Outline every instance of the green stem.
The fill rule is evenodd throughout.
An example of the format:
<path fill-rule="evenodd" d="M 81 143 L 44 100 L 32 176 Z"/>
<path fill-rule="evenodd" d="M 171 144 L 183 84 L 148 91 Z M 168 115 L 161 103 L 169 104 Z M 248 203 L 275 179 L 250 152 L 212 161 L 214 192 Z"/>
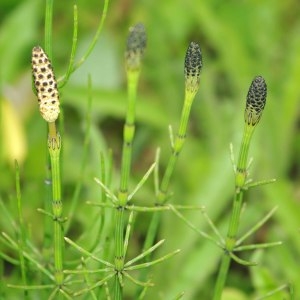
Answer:
<path fill-rule="evenodd" d="M 250 125 L 245 125 L 244 130 L 244 132 L 241 146 L 238 160 L 236 173 L 235 184 L 237 189 L 242 189 L 240 188 L 244 187 L 247 175 L 247 160 L 249 148 L 249 146 L 255 127 Z"/>
<path fill-rule="evenodd" d="M 42 251 L 44 260 L 46 266 L 50 263 L 52 250 L 51 248 L 52 246 L 53 237 L 52 222 L 51 218 L 44 218 L 44 230 L 43 247 Z M 45 211 L 50 212 L 52 209 L 51 205 L 52 199 L 52 183 L 51 178 L 50 161 L 49 154 L 47 151 L 47 160 L 49 160 L 49 163 L 47 163 L 47 166 L 45 178 L 45 184 L 44 209 Z M 45 278 L 46 282 L 48 282 L 48 278 L 46 276 Z"/>
<path fill-rule="evenodd" d="M 180 154 L 186 138 L 186 132 L 192 104 L 196 93 L 191 93 L 186 90 L 184 103 L 181 115 L 179 128 L 173 145 L 172 146 L 172 153 L 169 159 L 167 167 L 163 176 L 159 190 L 157 196 L 157 204 L 160 205 L 164 204 L 167 200 L 167 193 L 172 175 L 174 171 L 179 155 Z M 149 227 L 144 245 L 144 249 L 151 247 L 157 234 L 158 227 L 160 222 L 161 214 L 154 213 Z"/>
<path fill-rule="evenodd" d="M 122 290 L 122 286 L 121 286 L 119 281 L 118 276 L 115 276 L 115 289 L 114 300 L 121 300 L 123 299 L 122 294 L 123 294 Z"/>
<path fill-rule="evenodd" d="M 213 300 L 217 300 L 221 299 L 221 297 L 225 282 L 230 264 L 231 260 L 231 257 L 227 254 L 229 253 L 224 252 L 222 259 L 221 264 L 218 275 L 217 281 L 215 287 L 215 292 Z"/>
<path fill-rule="evenodd" d="M 224 253 L 222 257 L 221 264 L 217 280 L 215 287 L 215 291 L 213 300 L 220 300 L 225 284 L 228 272 L 230 266 L 231 260 L 229 253 L 232 252 L 236 244 L 238 230 L 239 228 L 240 217 L 243 203 L 243 198 L 244 192 L 243 188 L 245 185 L 247 177 L 247 161 L 250 142 L 255 128 L 255 126 L 248 125 L 246 124 L 244 128 L 244 132 L 240 149 L 235 179 L 235 197 L 233 202 L 233 206 L 228 229 L 225 245 Z"/>
<path fill-rule="evenodd" d="M 115 260 L 114 260 L 116 272 L 115 279 L 115 292 L 114 299 L 117 300 L 122 300 L 122 286 L 119 277 L 120 272 L 123 270 L 124 264 L 124 236 L 123 232 L 124 228 L 124 207 L 120 207 L 116 210 L 115 215 Z"/>
<path fill-rule="evenodd" d="M 124 246 L 124 236 L 123 232 L 124 226 L 124 209 L 123 207 L 119 207 L 116 211 L 115 216 L 115 266 L 116 270 L 120 271 L 123 269 L 124 263 L 124 250 L 123 252 Z"/>
<path fill-rule="evenodd" d="M 119 194 L 118 198 L 121 206 L 125 206 L 127 201 L 128 193 L 128 184 L 129 180 L 131 163 L 132 153 L 132 144 L 135 132 L 135 115 L 136 103 L 137 87 L 139 75 L 139 71 L 129 71 L 127 74 L 128 79 L 128 83 L 127 87 L 128 91 L 128 102 L 126 120 L 123 131 L 123 148 L 122 153 L 121 176 Z"/>
<path fill-rule="evenodd" d="M 166 203 L 168 196 L 167 192 L 170 184 L 171 177 L 174 171 L 179 155 L 180 154 L 186 138 L 187 127 L 189 119 L 191 108 L 194 98 L 196 94 L 186 91 L 184 103 L 181 115 L 179 128 L 173 145 L 172 146 L 172 153 L 169 159 L 168 164 L 162 179 L 157 195 L 157 205 L 162 205 Z M 143 249 L 147 249 L 151 247 L 154 243 L 157 234 L 161 219 L 161 212 L 154 212 L 152 216 L 150 225 L 148 229 Z M 141 280 L 145 281 L 147 276 L 147 270 L 145 269 L 141 274 Z M 150 261 L 151 257 L 150 255 L 146 257 L 146 262 Z"/>
<path fill-rule="evenodd" d="M 50 60 L 52 59 L 52 29 L 53 7 L 53 0 L 46 0 L 45 13 L 45 41 L 44 39 L 45 46 L 45 50 Z M 47 163 L 45 183 L 45 190 L 46 190 L 44 202 L 44 209 L 49 212 L 51 208 L 51 200 L 52 198 L 51 193 L 52 185 L 51 178 L 50 161 L 48 153 L 47 156 Z M 47 218 L 45 219 L 44 244 L 43 251 L 46 263 L 48 260 L 49 254 L 51 251 L 50 249 L 52 241 L 52 237 L 51 220 Z"/>
<path fill-rule="evenodd" d="M 53 0 L 46 0 L 45 13 L 45 33 L 44 48 L 50 60 L 52 60 L 52 30 L 53 8 Z M 52 222 L 50 218 L 44 218 L 44 230 L 43 251 L 42 249 L 44 259 L 47 265 L 49 263 L 52 250 L 51 249 L 53 238 L 52 226 Z M 52 191 L 52 186 L 50 164 L 50 159 L 48 151 L 46 159 L 47 161 L 46 165 L 45 184 L 45 188 L 44 207 L 45 211 L 51 211 Z M 48 280 L 46 278 L 46 283 Z"/>
<path fill-rule="evenodd" d="M 52 60 L 52 32 L 53 14 L 53 4 L 54 0 L 46 0 L 45 19 L 45 50 L 50 60 Z"/>
<path fill-rule="evenodd" d="M 56 284 L 61 285 L 63 282 L 64 277 L 63 272 L 63 238 L 62 213 L 61 188 L 60 167 L 60 156 L 61 142 L 59 134 L 53 135 L 49 134 L 48 144 L 49 150 L 51 163 L 52 181 L 52 210 L 54 218 L 54 254 L 55 276 Z M 50 128 L 51 124 L 49 124 L 49 130 L 51 134 L 52 129 Z"/>
<path fill-rule="evenodd" d="M 140 71 L 128 71 L 127 73 L 128 87 L 127 85 L 128 93 L 128 102 L 126 119 L 123 131 L 123 146 L 122 153 L 121 172 L 120 185 L 118 195 L 118 202 L 119 206 L 117 209 L 115 216 L 115 267 L 118 272 L 116 273 L 115 292 L 115 299 L 122 299 L 122 286 L 119 277 L 124 266 L 124 255 L 125 257 L 124 248 L 124 207 L 126 206 L 128 199 L 128 185 L 130 173 L 132 153 L 132 146 L 135 130 L 135 115 L 136 103 L 137 87 Z"/>
<path fill-rule="evenodd" d="M 169 159 L 168 164 L 161 183 L 159 192 L 157 198 L 158 204 L 164 204 L 167 199 L 167 190 L 168 190 L 172 174 L 173 174 L 177 161 L 183 147 L 186 137 L 187 127 L 190 114 L 191 106 L 193 101 L 194 95 L 190 93 L 186 93 L 186 96 L 181 116 L 179 128 L 172 149 L 172 153 Z"/>
<path fill-rule="evenodd" d="M 143 247 L 143 251 L 144 251 L 153 245 L 157 234 L 158 228 L 160 222 L 161 216 L 161 212 L 154 212 L 152 216 L 150 224 L 148 228 L 148 230 L 145 242 Z M 151 260 L 149 256 L 147 259 L 146 257 L 146 261 L 147 261 Z M 144 277 L 143 279 L 145 279 Z"/>

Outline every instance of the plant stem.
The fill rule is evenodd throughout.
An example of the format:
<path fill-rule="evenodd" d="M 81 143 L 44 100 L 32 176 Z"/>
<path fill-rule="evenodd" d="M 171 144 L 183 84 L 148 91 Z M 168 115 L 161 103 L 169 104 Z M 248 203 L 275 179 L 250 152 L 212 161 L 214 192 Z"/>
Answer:
<path fill-rule="evenodd" d="M 115 233 L 115 267 L 116 269 L 121 271 L 123 269 L 124 263 L 124 250 L 123 252 L 124 244 L 124 237 L 123 233 L 124 225 L 124 209 L 125 208 L 121 207 L 116 210 L 115 219 L 115 224 L 116 228 Z"/>
<path fill-rule="evenodd" d="M 130 172 L 132 152 L 132 144 L 135 132 L 135 111 L 136 103 L 137 85 L 139 76 L 139 72 L 128 72 L 127 77 L 128 75 L 128 82 L 127 86 L 128 92 L 128 104 L 127 111 L 126 120 L 123 131 L 123 147 L 122 154 L 121 177 L 119 193 L 118 198 L 121 206 L 126 205 L 128 194 L 128 184 Z"/>
<path fill-rule="evenodd" d="M 175 138 L 174 145 L 172 145 L 172 152 L 170 157 L 158 191 L 156 197 L 156 205 L 161 205 L 165 204 L 168 199 L 168 190 L 170 183 L 171 177 L 173 173 L 179 156 L 183 147 L 186 137 L 187 127 L 189 119 L 192 104 L 196 94 L 186 90 L 184 103 L 181 115 L 179 128 Z M 143 247 L 143 251 L 149 248 L 153 245 L 158 232 L 158 228 L 160 224 L 162 215 L 161 212 L 154 212 L 152 216 Z M 144 281 L 147 279 L 147 271 L 146 269 L 141 272 L 141 280 Z M 149 262 L 152 256 L 150 255 L 146 257 L 145 261 Z"/>
<path fill-rule="evenodd" d="M 187 128 L 192 104 L 199 88 L 200 82 L 200 73 L 202 66 L 202 56 L 200 47 L 197 43 L 191 42 L 186 53 L 184 66 L 185 82 L 185 94 L 184 103 L 181 115 L 179 128 L 174 143 L 171 138 L 172 153 L 169 159 L 168 164 L 159 187 L 156 191 L 156 205 L 164 205 L 168 199 L 168 190 L 170 183 L 171 177 L 173 173 L 180 153 L 181 153 L 186 137 Z M 152 246 L 156 237 L 161 218 L 161 213 L 155 212 L 154 211 L 144 245 L 144 250 Z M 141 275 L 142 280 L 146 280 L 147 274 L 145 270 Z M 158 175 L 155 181 L 157 186 L 159 185 Z M 150 259 L 150 255 L 146 259 L 147 263 Z"/>
<path fill-rule="evenodd" d="M 124 248 L 124 211 L 128 198 L 128 185 L 130 173 L 132 152 L 132 146 L 135 130 L 135 111 L 136 103 L 137 87 L 140 71 L 136 70 L 134 71 L 131 70 L 127 72 L 128 84 L 127 82 L 128 96 L 128 102 L 126 119 L 123 131 L 123 146 L 122 153 L 121 172 L 120 185 L 118 195 L 118 202 L 119 206 L 116 211 L 115 216 L 115 267 L 117 271 L 121 272 L 124 266 L 124 255 L 125 257 Z M 122 299 L 122 286 L 117 274 L 115 280 L 115 299 Z"/>
<path fill-rule="evenodd" d="M 121 300 L 123 299 L 122 294 L 123 294 L 122 290 L 122 286 L 120 284 L 119 280 L 117 276 L 115 276 L 115 292 L 114 299 L 117 300 Z"/>
<path fill-rule="evenodd" d="M 174 144 L 172 148 L 172 153 L 169 159 L 168 164 L 161 183 L 159 192 L 157 196 L 157 202 L 160 204 L 164 204 L 167 199 L 167 191 L 170 183 L 171 177 L 173 173 L 180 153 L 183 147 L 186 137 L 187 126 L 189 118 L 191 107 L 193 101 L 194 95 L 190 93 L 186 93 L 184 104 L 181 116 L 179 128 L 176 136 Z"/>
<path fill-rule="evenodd" d="M 51 163 L 52 181 L 52 208 L 54 219 L 54 255 L 55 277 L 56 283 L 60 286 L 63 282 L 64 277 L 63 272 L 63 238 L 62 213 L 61 189 L 60 168 L 60 158 L 61 140 L 59 134 L 56 132 L 55 123 L 49 123 L 49 132 L 48 145 Z"/>
<path fill-rule="evenodd" d="M 55 0 L 46 0 L 45 19 L 45 50 L 50 60 L 52 60 L 52 31 L 53 13 L 53 1 Z"/>
<path fill-rule="evenodd" d="M 124 229 L 124 207 L 120 207 L 116 210 L 115 219 L 115 259 L 114 261 L 116 270 L 120 272 L 121 272 L 124 266 L 124 233 L 123 235 Z M 115 280 L 115 295 L 114 299 L 117 300 L 122 300 L 122 288 L 121 283 L 119 280 L 118 273 L 116 273 Z"/>
<path fill-rule="evenodd" d="M 44 47 L 47 54 L 50 60 L 52 59 L 52 30 L 53 8 L 53 0 L 46 0 L 45 13 L 45 32 Z M 52 222 L 50 218 L 44 218 L 44 230 L 43 251 L 42 249 L 44 260 L 45 258 L 46 265 L 49 263 L 51 254 L 51 249 L 53 238 L 52 226 Z M 52 186 L 50 165 L 50 161 L 49 152 L 47 151 L 46 163 L 45 186 L 44 207 L 45 211 L 51 211 L 52 191 Z M 48 278 L 45 276 L 46 282 L 48 282 Z"/>
<path fill-rule="evenodd" d="M 255 126 L 245 124 L 243 136 L 238 160 L 236 173 L 235 178 L 235 195 L 233 203 L 232 213 L 230 219 L 225 245 L 224 252 L 222 258 L 218 276 L 217 281 L 215 287 L 215 291 L 213 300 L 217 300 L 221 299 L 222 292 L 225 285 L 226 280 L 231 261 L 230 252 L 232 252 L 236 244 L 237 235 L 239 226 L 240 216 L 242 208 L 243 200 L 243 195 L 244 193 L 243 188 L 246 182 L 247 174 L 247 160 L 250 142 L 254 131 Z"/>
<path fill-rule="evenodd" d="M 171 177 L 174 171 L 178 158 L 180 154 L 186 138 L 186 132 L 192 104 L 196 93 L 192 93 L 187 91 L 186 90 L 184 103 L 181 115 L 179 128 L 175 140 L 174 145 L 172 145 L 172 153 L 170 157 L 164 174 L 161 183 L 157 196 L 157 204 L 160 205 L 164 204 L 167 200 L 168 196 L 167 192 L 170 184 Z M 147 249 L 153 245 L 157 232 L 161 217 L 161 213 L 155 212 L 152 217 L 150 225 L 147 234 L 143 249 Z M 150 260 L 150 257 L 146 258 Z"/>

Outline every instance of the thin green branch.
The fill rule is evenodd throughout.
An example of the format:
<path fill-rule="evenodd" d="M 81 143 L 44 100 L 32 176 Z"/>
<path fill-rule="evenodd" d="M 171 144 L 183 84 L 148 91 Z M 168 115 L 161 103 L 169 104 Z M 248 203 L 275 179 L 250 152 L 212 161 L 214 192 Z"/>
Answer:
<path fill-rule="evenodd" d="M 126 277 L 131 281 L 137 285 L 144 287 L 150 287 L 154 286 L 154 284 L 150 282 L 143 282 L 138 280 L 133 277 L 128 273 L 125 271 L 124 270 L 123 275 Z"/>
<path fill-rule="evenodd" d="M 177 254 L 182 250 L 178 249 L 158 259 L 148 262 L 137 265 L 126 267 L 123 269 L 127 271 L 131 270 L 135 270 L 150 267 L 148 266 L 152 266 L 168 259 L 173 256 Z"/>
<path fill-rule="evenodd" d="M 65 85 L 68 81 L 73 71 L 74 67 L 75 53 L 76 55 L 78 36 L 78 12 L 76 3 L 73 7 L 73 35 L 72 42 L 71 53 L 68 68 L 66 73 L 61 82 L 58 79 L 59 87 L 60 88 L 61 88 L 65 86 Z"/>
<path fill-rule="evenodd" d="M 216 240 L 206 233 L 200 230 L 188 220 L 176 209 L 175 208 L 174 206 L 170 205 L 169 205 L 172 209 L 172 210 L 177 217 L 178 217 L 189 227 L 204 238 L 205 238 L 217 245 L 218 247 L 223 248 L 223 244 Z"/>
<path fill-rule="evenodd" d="M 205 210 L 205 209 L 204 207 L 201 211 L 201 212 L 204 217 L 206 221 L 209 225 L 213 231 L 219 239 L 221 243 L 221 244 L 225 244 L 225 241 L 221 234 L 217 228 L 207 214 Z"/>
<path fill-rule="evenodd" d="M 139 260 L 140 260 L 144 257 L 156 250 L 157 248 L 163 244 L 165 240 L 161 240 L 151 247 L 137 256 L 131 260 L 125 263 L 124 268 L 126 268 L 128 271 L 128 267 L 130 266 Z"/>
<path fill-rule="evenodd" d="M 159 174 L 159 165 L 160 153 L 160 149 L 159 147 L 156 151 L 155 160 L 154 178 L 154 183 L 155 195 L 157 195 L 159 191 L 159 181 L 160 183 Z"/>
<path fill-rule="evenodd" d="M 66 274 L 71 274 L 75 275 L 80 274 L 87 274 L 85 273 L 92 274 L 104 273 L 107 272 L 112 271 L 112 268 L 102 268 L 104 269 L 90 270 L 86 269 L 78 270 L 64 270 L 63 272 Z"/>
<path fill-rule="evenodd" d="M 83 294 L 85 294 L 90 291 L 100 286 L 101 286 L 111 279 L 111 278 L 115 276 L 115 272 L 113 272 L 107 276 L 93 285 L 88 287 L 89 288 L 85 288 L 74 293 L 74 297 L 79 296 Z"/>
<path fill-rule="evenodd" d="M 259 244 L 255 244 L 247 245 L 236 247 L 234 249 L 235 252 L 240 251 L 244 251 L 260 249 L 271 248 L 269 247 L 279 246 L 283 244 L 281 241 L 276 241 L 278 242 L 263 243 Z"/>
<path fill-rule="evenodd" d="M 257 264 L 256 262 L 252 262 L 244 260 L 235 255 L 233 252 L 229 252 L 229 256 L 235 261 L 240 264 L 246 266 L 256 266 Z"/>
<path fill-rule="evenodd" d="M 105 0 L 104 3 L 101 17 L 101 21 L 100 21 L 95 35 L 86 52 L 82 57 L 77 63 L 73 64 L 73 67 L 70 73 L 72 73 L 78 69 L 85 61 L 89 56 L 93 50 L 99 38 L 101 32 L 103 28 L 104 23 L 107 15 L 109 0 Z M 70 75 L 71 74 L 67 75 L 70 76 Z M 64 81 L 64 80 L 65 79 L 61 80 Z"/>
<path fill-rule="evenodd" d="M 29 290 L 36 290 L 51 289 L 55 288 L 55 285 L 51 284 L 47 285 L 46 284 L 40 285 L 33 285 L 29 286 L 25 285 L 21 285 L 7 284 L 7 287 L 16 289 Z"/>
<path fill-rule="evenodd" d="M 59 294 L 60 292 L 65 298 L 69 300 L 73 300 L 73 297 L 69 296 L 64 289 L 60 288 L 59 290 Z"/>
<path fill-rule="evenodd" d="M 244 186 L 244 189 L 247 190 L 247 189 L 259 186 L 265 185 L 276 182 L 276 179 L 274 178 L 270 179 L 262 180 L 259 181 L 248 183 Z"/>
<path fill-rule="evenodd" d="M 174 300 L 178 300 L 182 299 L 185 293 L 186 292 L 181 292 L 176 296 L 175 296 Z"/>
<path fill-rule="evenodd" d="M 84 279 L 86 283 L 87 286 L 90 286 L 91 284 L 89 276 L 89 273 L 84 273 Z M 89 293 L 90 293 L 90 297 L 94 300 L 97 300 L 97 297 L 94 291 L 95 290 L 90 290 Z M 82 257 L 81 261 L 82 259 L 81 267 L 82 265 L 83 270 L 87 270 L 86 267 L 86 262 Z"/>
<path fill-rule="evenodd" d="M 128 196 L 127 202 L 128 201 L 130 201 L 137 192 L 144 184 L 149 177 L 152 172 L 153 171 L 155 167 L 155 163 L 153 163 L 145 174 L 135 188 Z"/>
<path fill-rule="evenodd" d="M 235 245 L 238 246 L 248 237 L 258 230 L 260 228 L 270 219 L 277 209 L 278 207 L 276 206 L 262 219 L 256 224 L 247 232 L 240 238 L 237 240 Z"/>
<path fill-rule="evenodd" d="M 106 194 L 111 201 L 112 201 L 114 205 L 115 203 L 117 206 L 118 202 L 118 199 L 111 191 L 100 179 L 96 178 L 94 178 L 95 182 L 100 185 L 100 186 L 106 193 Z"/>
<path fill-rule="evenodd" d="M 83 254 L 105 265 L 108 267 L 113 269 L 114 267 L 114 265 L 108 262 L 101 259 L 100 259 L 91 253 L 87 251 L 83 248 L 78 245 L 68 238 L 66 237 L 64 237 L 65 241 L 68 243 L 78 251 Z"/>
<path fill-rule="evenodd" d="M 31 255 L 26 252 L 27 251 L 22 250 L 23 256 L 32 263 L 43 273 L 51 280 L 54 281 L 54 277 L 53 276 L 46 268 L 33 258 L 32 259 Z M 10 236 L 3 232 L 2 233 L 3 237 L 8 241 L 9 241 L 10 245 L 16 250 L 20 249 L 19 248 L 19 245 L 13 241 L 14 240 L 10 238 Z"/>
<path fill-rule="evenodd" d="M 13 232 L 18 232 L 18 227 L 15 221 L 12 216 L 8 210 L 6 205 L 4 203 L 2 199 L 0 199 L 0 206 L 1 212 L 3 216 L 4 219 L 4 215 L 6 217 L 10 226 L 8 227 L 10 227 L 15 231 Z"/>
<path fill-rule="evenodd" d="M 257 300 L 261 300 L 266 299 L 270 297 L 275 295 L 275 294 L 284 290 L 287 289 L 291 298 L 290 299 L 290 300 L 294 300 L 294 293 L 293 286 L 290 284 L 284 284 L 269 292 L 263 296 L 261 296 L 254 299 Z"/>
<path fill-rule="evenodd" d="M 130 234 L 131 230 L 132 222 L 133 224 L 133 220 L 134 214 L 133 216 L 133 211 L 132 211 L 129 216 L 128 223 L 126 230 L 124 241 L 124 251 L 123 249 L 124 255 L 124 259 L 125 259 L 127 252 L 129 241 Z"/>
<path fill-rule="evenodd" d="M 0 251 L 0 257 L 4 260 L 8 262 L 13 265 L 18 266 L 20 265 L 20 261 L 11 257 Z M 2 239 L 1 240 L 2 242 Z"/>
<path fill-rule="evenodd" d="M 48 299 L 49 300 L 54 300 L 59 291 L 59 290 L 60 289 L 58 285 L 52 292 L 49 296 Z"/>

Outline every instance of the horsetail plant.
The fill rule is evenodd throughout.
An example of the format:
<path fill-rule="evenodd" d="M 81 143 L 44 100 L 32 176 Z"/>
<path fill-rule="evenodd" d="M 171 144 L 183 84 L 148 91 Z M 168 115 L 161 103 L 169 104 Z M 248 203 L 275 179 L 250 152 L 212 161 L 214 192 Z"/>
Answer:
<path fill-rule="evenodd" d="M 141 66 L 141 62 L 146 46 L 146 32 L 143 23 L 139 23 L 130 28 L 127 43 L 127 48 L 125 54 L 125 60 L 127 79 L 128 103 L 126 119 L 123 131 L 123 146 L 122 155 L 121 178 L 118 198 L 122 206 L 126 205 L 128 194 L 128 181 L 130 172 L 132 144 L 135 132 L 135 116 L 136 102 L 137 88 Z"/>
<path fill-rule="evenodd" d="M 145 182 L 154 168 L 153 164 L 130 194 L 128 184 L 130 174 L 130 170 L 132 151 L 132 142 L 134 137 L 135 115 L 136 99 L 138 79 L 141 66 L 141 60 L 146 44 L 146 35 L 144 26 L 140 23 L 130 29 L 125 55 L 128 86 L 128 104 L 123 136 L 124 140 L 121 167 L 121 174 L 119 190 L 116 196 L 101 180 L 95 178 L 95 180 L 106 194 L 108 199 L 112 201 L 111 206 L 107 203 L 97 203 L 87 202 L 96 206 L 114 208 L 115 210 L 115 243 L 114 262 L 112 263 L 99 258 L 91 252 L 84 249 L 65 236 L 65 241 L 81 253 L 104 265 L 104 269 L 92 270 L 65 270 L 64 274 L 89 274 L 101 272 L 107 272 L 107 275 L 93 284 L 76 292 L 74 296 L 81 295 L 91 291 L 97 287 L 106 285 L 109 280 L 114 278 L 114 299 L 121 300 L 123 297 L 124 277 L 128 279 L 137 285 L 146 288 L 153 285 L 150 281 L 144 282 L 138 280 L 129 275 L 128 271 L 147 268 L 163 261 L 171 257 L 180 251 L 176 250 L 150 262 L 138 264 L 134 263 L 143 259 L 157 249 L 165 241 L 162 240 L 153 245 L 129 261 L 125 262 L 128 247 L 129 239 L 135 211 L 152 211 L 150 208 L 138 206 L 128 205 L 128 203 L 136 192 Z M 126 209 L 131 211 L 125 231 L 125 213 Z"/>
<path fill-rule="evenodd" d="M 260 227 L 269 219 L 275 210 L 274 209 L 260 222 L 241 238 L 237 241 L 237 235 L 239 227 L 240 218 L 243 202 L 244 193 L 247 188 L 273 182 L 274 180 L 263 181 L 252 184 L 248 184 L 247 179 L 248 173 L 247 166 L 248 154 L 250 143 L 253 133 L 261 118 L 266 101 L 267 93 L 267 86 L 263 76 L 256 76 L 253 80 L 248 91 L 244 116 L 244 130 L 239 155 L 235 172 L 235 196 L 233 202 L 233 206 L 226 239 L 223 248 L 224 252 L 222 258 L 213 298 L 215 300 L 220 300 L 227 276 L 231 261 L 232 258 L 237 262 L 243 265 L 250 266 L 256 265 L 256 263 L 243 260 L 236 256 L 233 252 L 238 251 L 260 248 L 265 248 L 282 244 L 280 242 L 268 243 L 264 244 L 243 246 L 239 246 L 243 240 Z"/>
<path fill-rule="evenodd" d="M 52 209 L 54 225 L 54 254 L 55 276 L 55 280 L 58 286 L 62 285 L 64 277 L 63 274 L 63 237 L 62 214 L 61 188 L 60 169 L 60 159 L 61 139 L 59 134 L 56 129 L 55 121 L 57 120 L 60 111 L 59 104 L 59 98 L 57 84 L 51 63 L 47 55 L 41 47 L 38 46 L 33 48 L 32 53 L 32 70 L 35 88 L 37 92 L 39 107 L 41 115 L 48 124 L 49 133 L 48 138 L 48 148 L 50 157 L 52 178 Z"/>
<path fill-rule="evenodd" d="M 177 160 L 184 144 L 186 138 L 187 126 L 190 114 L 192 104 L 200 85 L 200 74 L 202 67 L 202 55 L 200 47 L 197 43 L 191 42 L 187 50 L 185 58 L 184 70 L 185 80 L 185 97 L 178 131 L 174 142 L 172 146 L 172 153 L 169 159 L 169 161 L 161 182 L 159 190 L 157 196 L 157 201 L 159 205 L 163 204 L 167 201 L 168 195 L 167 193 L 170 182 L 171 177 L 174 171 Z"/>
<path fill-rule="evenodd" d="M 27 261 L 39 271 L 41 276 L 41 284 L 32 285 L 23 277 L 23 285 L 7 284 L 9 288 L 24 290 L 25 298 L 31 290 L 52 290 L 48 295 L 49 299 L 55 299 L 61 295 L 66 299 L 72 299 L 73 291 L 65 285 L 79 283 L 71 280 L 71 277 L 65 278 L 63 271 L 63 253 L 64 249 L 63 240 L 63 222 L 66 221 L 62 217 L 61 187 L 60 170 L 61 138 L 56 126 L 56 120 L 60 115 L 60 121 L 63 121 L 61 116 L 58 87 L 63 87 L 68 81 L 71 74 L 82 65 L 92 51 L 98 39 L 103 27 L 107 12 L 109 0 L 105 0 L 103 4 L 102 16 L 95 35 L 87 50 L 79 61 L 75 65 L 74 60 L 77 44 L 77 6 L 74 4 L 74 26 L 71 56 L 68 70 L 61 80 L 57 83 L 51 63 L 53 39 L 52 38 L 53 0 L 45 0 L 45 50 L 38 46 L 32 49 L 32 59 L 33 87 L 38 98 L 39 109 L 42 116 L 48 125 L 48 132 L 47 145 L 49 154 L 47 157 L 47 174 L 45 180 L 46 194 L 44 208 L 37 210 L 47 216 L 44 228 L 44 241 L 42 251 L 34 247 L 29 238 L 29 235 L 22 235 L 26 240 L 23 242 L 16 242 L 7 233 L 3 232 L 0 241 L 6 243 L 8 247 L 19 252 L 20 257 L 22 275 L 24 274 Z M 21 194 L 19 183 L 17 184 L 17 190 L 18 208 L 20 200 Z M 17 265 L 20 263 L 7 256 L 7 260 Z M 49 263 L 54 252 L 54 266 Z M 63 122 L 60 122 L 60 132 L 63 132 Z M 16 180 L 18 180 L 18 173 L 19 171 L 17 167 Z M 51 218 L 53 221 L 54 229 L 52 230 Z M 72 204 L 76 205 L 73 198 Z M 18 232 L 17 228 L 14 228 L 15 232 Z"/>
<path fill-rule="evenodd" d="M 202 62 L 202 53 L 199 45 L 195 42 L 191 42 L 186 53 L 184 66 L 185 86 L 185 94 L 182 112 L 178 131 L 174 141 L 171 140 L 172 152 L 170 157 L 160 185 L 159 185 L 157 177 L 156 196 L 156 206 L 163 206 L 167 201 L 169 197 L 168 191 L 172 174 L 173 174 L 177 161 L 183 147 L 186 138 L 187 128 L 189 118 L 192 104 L 200 86 L 200 75 L 203 63 Z M 153 244 L 156 237 L 161 216 L 159 211 L 153 214 L 144 245 L 144 249 L 148 248 Z M 144 280 L 145 274 L 141 274 Z"/>
<path fill-rule="evenodd" d="M 126 118 L 123 131 L 123 143 L 121 169 L 121 174 L 119 191 L 118 196 L 118 207 L 115 214 L 115 266 L 118 271 L 122 270 L 124 266 L 124 260 L 125 256 L 124 249 L 124 207 L 126 206 L 128 199 L 128 182 L 130 174 L 130 170 L 132 153 L 132 144 L 135 132 L 135 118 L 136 102 L 137 88 L 141 67 L 141 63 L 147 42 L 146 32 L 143 23 L 139 23 L 129 29 L 129 33 L 127 41 L 127 46 L 125 54 L 125 62 L 127 78 L 128 104 Z M 116 277 L 115 284 L 115 299 L 122 299 L 122 282 Z"/>

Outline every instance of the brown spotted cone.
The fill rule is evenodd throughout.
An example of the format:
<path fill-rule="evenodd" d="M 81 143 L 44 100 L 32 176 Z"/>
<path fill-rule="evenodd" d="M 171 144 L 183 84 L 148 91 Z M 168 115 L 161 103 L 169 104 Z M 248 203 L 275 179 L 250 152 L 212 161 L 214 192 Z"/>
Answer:
<path fill-rule="evenodd" d="M 56 80 L 54 75 L 52 66 L 50 61 L 47 55 L 44 51 L 40 46 L 37 46 L 32 49 L 32 70 L 34 82 L 35 87 L 37 92 L 39 107 L 40 112 L 43 118 L 48 122 L 54 122 L 58 117 L 60 111 L 59 104 L 59 97 Z"/>

